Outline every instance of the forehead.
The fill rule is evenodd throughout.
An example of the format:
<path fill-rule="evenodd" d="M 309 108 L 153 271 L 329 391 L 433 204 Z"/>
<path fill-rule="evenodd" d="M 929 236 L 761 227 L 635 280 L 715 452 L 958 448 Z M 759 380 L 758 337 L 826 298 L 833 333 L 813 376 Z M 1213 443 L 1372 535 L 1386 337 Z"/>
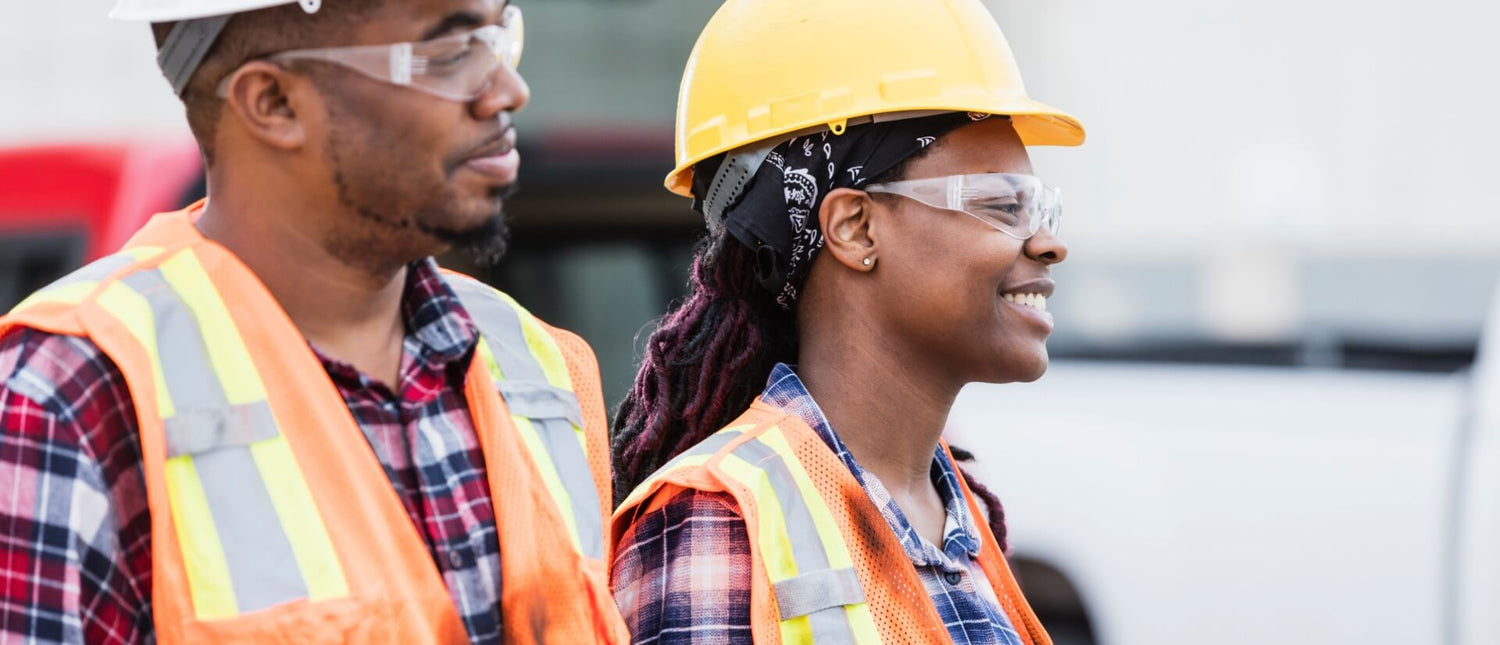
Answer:
<path fill-rule="evenodd" d="M 913 179 L 959 174 L 996 173 L 1012 173 L 1033 174 L 1028 152 L 1008 119 L 992 117 L 991 118 L 961 127 L 940 138 L 934 151 L 909 165 L 906 178 Z"/>
<path fill-rule="evenodd" d="M 505 6 L 512 3 L 507 0 L 385 0 L 381 7 L 369 15 L 358 28 L 358 37 L 362 44 L 375 44 L 419 40 L 434 35 L 434 30 L 442 29 L 448 32 L 498 23 Z"/>

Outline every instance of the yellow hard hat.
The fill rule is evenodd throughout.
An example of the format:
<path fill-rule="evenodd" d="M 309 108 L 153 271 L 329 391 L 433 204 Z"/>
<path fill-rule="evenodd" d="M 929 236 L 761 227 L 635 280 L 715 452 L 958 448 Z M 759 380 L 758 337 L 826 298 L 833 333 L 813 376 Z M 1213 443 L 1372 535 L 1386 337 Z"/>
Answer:
<path fill-rule="evenodd" d="M 828 128 L 838 135 L 861 117 L 907 112 L 956 111 L 1009 115 L 1025 145 L 1080 145 L 1085 139 L 1084 127 L 1073 116 L 1028 97 L 1010 47 L 995 20 L 980 0 L 728 0 L 716 13 L 698 39 L 687 64 L 680 89 L 676 126 L 676 167 L 666 180 L 668 190 L 691 197 L 693 165 L 716 155 L 806 130 Z"/>

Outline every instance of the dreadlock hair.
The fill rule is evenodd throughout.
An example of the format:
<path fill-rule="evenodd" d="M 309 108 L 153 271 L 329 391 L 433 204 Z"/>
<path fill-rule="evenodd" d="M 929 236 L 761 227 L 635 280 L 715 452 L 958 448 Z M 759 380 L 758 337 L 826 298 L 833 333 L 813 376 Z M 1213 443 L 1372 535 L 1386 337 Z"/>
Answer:
<path fill-rule="evenodd" d="M 777 363 L 796 363 L 799 346 L 795 312 L 783 310 L 758 279 L 755 253 L 721 227 L 699 242 L 692 267 L 687 298 L 657 321 L 657 328 L 650 336 L 634 386 L 618 408 L 612 430 L 611 447 L 614 475 L 614 506 L 618 506 L 631 491 L 665 463 L 717 432 L 743 413 L 764 388 L 768 376 Z M 1003 551 L 1007 546 L 1004 511 L 997 497 L 955 462 L 955 466 L 986 509 L 988 523 Z M 932 145 L 870 181 L 876 183 L 902 179 L 909 165 L 938 146 Z M 973 454 L 950 445 L 956 461 L 973 461 Z"/>
<path fill-rule="evenodd" d="M 795 362 L 798 344 L 793 314 L 782 310 L 757 280 L 755 258 L 750 250 L 722 229 L 699 244 L 691 272 L 690 293 L 681 305 L 661 318 L 647 343 L 646 352 L 634 386 L 617 411 L 612 441 L 615 504 L 621 502 L 640 482 L 673 457 L 700 442 L 743 413 L 760 391 L 776 362 Z"/>

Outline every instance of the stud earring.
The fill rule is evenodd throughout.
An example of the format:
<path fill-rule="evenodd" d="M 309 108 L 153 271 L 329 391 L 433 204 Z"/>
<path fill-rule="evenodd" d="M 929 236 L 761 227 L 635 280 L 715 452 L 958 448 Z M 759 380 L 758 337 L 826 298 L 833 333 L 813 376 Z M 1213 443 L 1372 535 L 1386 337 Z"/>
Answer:
<path fill-rule="evenodd" d="M 872 266 L 873 262 L 872 258 L 868 257 L 863 259 L 862 264 L 867 267 Z"/>

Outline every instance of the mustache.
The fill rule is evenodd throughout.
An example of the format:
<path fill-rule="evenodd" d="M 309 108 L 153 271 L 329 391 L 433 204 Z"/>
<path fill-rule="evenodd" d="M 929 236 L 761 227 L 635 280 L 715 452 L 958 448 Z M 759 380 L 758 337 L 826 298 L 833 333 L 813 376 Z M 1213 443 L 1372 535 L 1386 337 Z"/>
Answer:
<path fill-rule="evenodd" d="M 457 168 L 470 159 L 495 153 L 505 146 L 506 138 L 514 134 L 515 128 L 512 114 L 506 110 L 498 114 L 495 120 L 495 129 L 481 138 L 479 141 L 462 152 L 450 158 L 447 165 L 450 172 Z"/>

